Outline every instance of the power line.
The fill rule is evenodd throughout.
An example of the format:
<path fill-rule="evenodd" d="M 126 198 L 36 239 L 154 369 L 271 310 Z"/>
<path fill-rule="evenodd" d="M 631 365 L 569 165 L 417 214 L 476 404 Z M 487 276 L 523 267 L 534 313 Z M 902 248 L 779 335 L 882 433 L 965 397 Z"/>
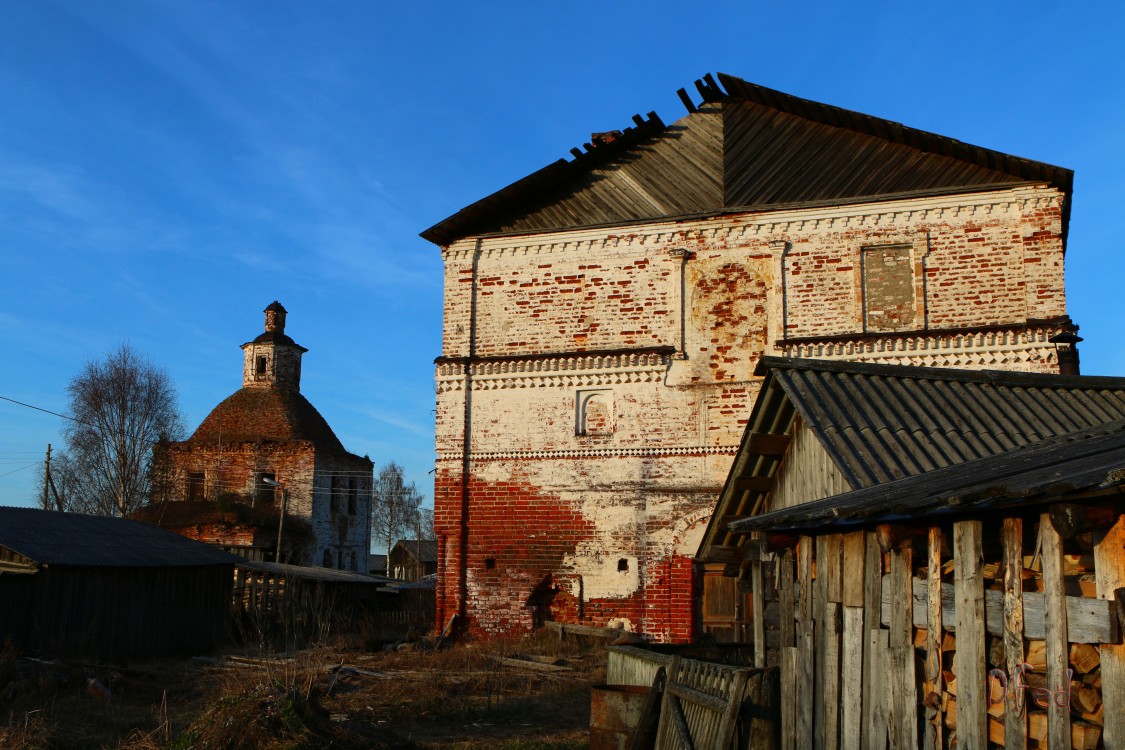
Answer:
<path fill-rule="evenodd" d="M 39 461 L 35 463 L 29 464 L 14 470 L 5 473 L 0 475 L 0 477 L 4 477 L 26 469 L 38 465 Z"/>
<path fill-rule="evenodd" d="M 29 404 L 4 396 L 0 396 L 0 400 L 4 400 L 31 409 L 36 410 L 82 424 L 93 427 L 97 427 L 97 425 L 78 419 L 68 415 L 62 414 L 40 407 Z"/>

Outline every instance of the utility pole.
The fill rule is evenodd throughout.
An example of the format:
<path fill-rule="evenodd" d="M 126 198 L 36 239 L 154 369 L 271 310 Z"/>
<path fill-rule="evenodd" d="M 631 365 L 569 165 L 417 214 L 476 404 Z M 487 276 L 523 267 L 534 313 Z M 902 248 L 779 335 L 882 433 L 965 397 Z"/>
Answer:
<path fill-rule="evenodd" d="M 49 490 L 51 483 L 50 469 L 52 445 L 48 443 L 46 454 L 42 506 L 43 510 L 50 510 Z"/>

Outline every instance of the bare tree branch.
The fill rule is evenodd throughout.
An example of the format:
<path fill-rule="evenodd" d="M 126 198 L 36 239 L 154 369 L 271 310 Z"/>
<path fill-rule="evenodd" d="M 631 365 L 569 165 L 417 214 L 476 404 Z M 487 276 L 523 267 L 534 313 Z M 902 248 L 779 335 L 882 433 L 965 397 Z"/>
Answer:
<path fill-rule="evenodd" d="M 89 361 L 68 385 L 70 421 L 65 428 L 66 452 L 60 455 L 57 472 L 60 503 L 67 510 L 101 515 L 126 516 L 149 501 L 153 480 L 153 446 L 160 441 L 182 439 L 184 429 L 173 384 L 167 374 L 142 357 L 128 345 L 123 344 L 102 359 Z"/>

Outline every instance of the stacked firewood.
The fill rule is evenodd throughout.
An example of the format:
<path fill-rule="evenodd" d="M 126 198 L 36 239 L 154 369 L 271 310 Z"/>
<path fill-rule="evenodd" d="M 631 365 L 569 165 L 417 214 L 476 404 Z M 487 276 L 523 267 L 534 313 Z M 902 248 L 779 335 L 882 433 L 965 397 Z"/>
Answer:
<path fill-rule="evenodd" d="M 1024 716 L 1028 748 L 1047 748 L 1048 723 L 1047 707 L 1052 700 L 1069 707 L 1071 719 L 1071 746 L 1079 750 L 1093 750 L 1100 746 L 1105 708 L 1102 699 L 1099 650 L 1095 645 L 1084 643 L 1069 643 L 1069 668 L 1072 672 L 1069 685 L 1049 685 L 1047 678 L 1046 645 L 1042 640 L 1024 640 L 1023 671 L 1009 676 L 1003 638 L 991 635 L 987 639 L 989 666 L 989 746 L 1003 747 L 1005 743 L 1005 713 L 1016 709 Z M 957 676 L 954 667 L 954 656 L 957 647 L 955 633 L 946 631 L 942 640 L 942 688 L 940 696 L 933 691 L 928 681 L 921 684 L 927 707 L 941 709 L 943 725 L 951 732 L 946 734 L 946 747 L 956 748 L 957 704 Z M 1087 555 L 1066 555 L 1064 565 L 1069 596 L 1094 597 L 1093 560 Z M 917 656 L 917 674 L 924 675 L 927 634 L 925 628 L 914 628 L 914 640 Z M 1024 591 L 1039 590 L 1038 569 L 1034 560 L 1027 558 L 1024 574 Z M 998 565 L 983 565 L 984 579 L 991 584 L 998 582 Z"/>

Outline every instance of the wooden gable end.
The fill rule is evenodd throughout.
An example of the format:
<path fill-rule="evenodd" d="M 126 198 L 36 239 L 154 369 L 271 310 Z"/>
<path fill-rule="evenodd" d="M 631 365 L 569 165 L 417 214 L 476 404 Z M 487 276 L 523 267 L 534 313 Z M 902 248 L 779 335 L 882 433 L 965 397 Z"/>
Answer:
<path fill-rule="evenodd" d="M 789 449 L 775 476 L 774 485 L 765 509 L 776 510 L 827 497 L 855 489 L 809 426 L 797 417 Z"/>

